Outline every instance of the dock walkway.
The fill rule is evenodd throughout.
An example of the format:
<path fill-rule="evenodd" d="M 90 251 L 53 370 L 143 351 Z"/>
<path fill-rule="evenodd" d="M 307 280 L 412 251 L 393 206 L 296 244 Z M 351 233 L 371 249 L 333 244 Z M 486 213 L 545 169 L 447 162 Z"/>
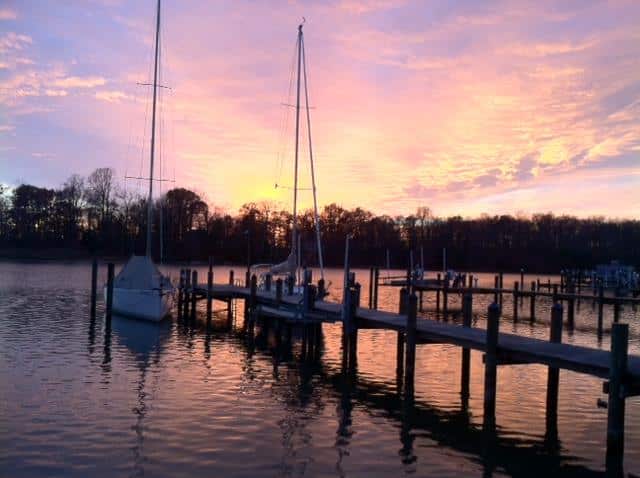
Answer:
<path fill-rule="evenodd" d="M 190 282 L 181 279 L 178 309 L 194 316 L 196 300 L 207 300 L 208 320 L 211 320 L 212 300 L 226 301 L 230 312 L 232 301 L 243 300 L 245 308 L 245 323 L 252 331 L 254 322 L 260 317 L 276 319 L 289 325 L 296 324 L 317 327 L 320 322 L 341 322 L 343 333 L 343 363 L 356 362 L 358 329 L 385 329 L 397 332 L 396 371 L 403 376 L 404 394 L 413 395 L 416 345 L 440 343 L 450 344 L 462 348 L 461 394 L 469 394 L 469 350 L 484 351 L 484 422 L 487 427 L 495 427 L 495 408 L 497 388 L 497 367 L 502 365 L 523 364 L 541 364 L 548 367 L 547 397 L 547 414 L 553 422 L 557 416 L 559 368 L 589 375 L 606 380 L 600 392 L 608 394 L 607 455 L 607 469 L 617 469 L 621 466 L 624 452 L 624 420 L 625 400 L 630 397 L 640 395 L 640 356 L 628 355 L 628 325 L 615 322 L 611 329 L 611 351 L 562 343 L 563 311 L 560 294 L 535 291 L 537 295 L 548 294 L 553 298 L 550 341 L 499 332 L 501 309 L 496 300 L 488 309 L 487 329 L 471 328 L 473 293 L 515 293 L 501 288 L 462 288 L 463 325 L 443 322 L 417 317 L 419 285 L 409 293 L 403 287 L 400 297 L 400 311 L 396 313 L 379 310 L 375 307 L 360 307 L 360 287 L 352 273 L 343 295 L 343 303 L 315 300 L 316 287 L 308 282 L 302 294 L 285 293 L 282 280 L 278 280 L 275 288 L 269 281 L 264 289 L 258 289 L 256 276 L 247 279 L 248 287 L 236 283 L 231 276 L 228 284 L 215 284 L 210 271 L 207 284 L 198 283 L 196 275 L 185 271 L 180 277 L 193 277 Z M 430 284 L 424 284 L 422 290 L 433 289 L 446 294 L 456 291 Z M 564 299 L 573 302 L 575 294 L 563 293 Z M 369 301 L 376 305 L 377 285 Z M 566 326 L 570 327 L 572 311 L 569 307 Z M 514 299 L 514 311 L 518 304 Z"/>

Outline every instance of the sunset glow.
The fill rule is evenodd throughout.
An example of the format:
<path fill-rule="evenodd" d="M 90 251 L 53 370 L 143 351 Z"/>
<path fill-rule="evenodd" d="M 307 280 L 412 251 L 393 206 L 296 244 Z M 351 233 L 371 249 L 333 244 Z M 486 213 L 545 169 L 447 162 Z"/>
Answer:
<path fill-rule="evenodd" d="M 164 0 L 163 4 L 162 83 L 172 90 L 162 90 L 161 124 L 163 176 L 182 186 L 201 192 L 210 204 L 235 211 L 245 202 L 270 200 L 289 208 L 293 139 L 291 110 L 287 130 L 282 127 L 297 25 L 304 15 L 314 148 L 320 204 L 336 202 L 346 207 L 362 206 L 378 213 L 405 214 L 427 205 L 438 215 L 552 212 L 588 216 L 639 217 L 640 206 L 640 3 L 631 1 L 589 2 L 425 2 L 370 0 L 341 0 L 317 2 L 220 2 Z M 86 175 L 99 166 L 112 166 L 120 177 L 147 175 L 150 88 L 137 84 L 150 82 L 154 2 L 103 0 L 46 3 L 8 0 L 0 5 L 0 182 L 13 185 L 23 182 L 58 187 L 72 172 Z M 301 170 L 304 187 L 309 187 L 307 164 Z M 311 194 L 302 193 L 302 207 L 311 206 Z"/>

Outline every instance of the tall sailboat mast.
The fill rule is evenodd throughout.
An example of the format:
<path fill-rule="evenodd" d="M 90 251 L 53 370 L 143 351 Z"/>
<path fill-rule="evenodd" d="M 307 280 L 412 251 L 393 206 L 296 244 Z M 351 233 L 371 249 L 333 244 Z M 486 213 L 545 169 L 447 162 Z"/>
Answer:
<path fill-rule="evenodd" d="M 160 15 L 161 9 L 161 0 L 157 0 L 157 5 L 155 43 L 154 69 L 153 92 L 151 133 L 150 156 L 150 167 L 149 186 L 147 210 L 146 256 L 151 258 L 152 232 L 152 205 L 154 166 L 155 142 L 155 133 L 157 93 L 158 84 L 157 83 L 158 78 L 159 46 Z"/>
<path fill-rule="evenodd" d="M 300 98 L 301 76 L 302 50 L 302 30 L 303 24 L 298 25 L 297 51 L 297 76 L 296 109 L 295 145 L 294 176 L 293 218 L 292 237 L 292 246 L 293 250 L 297 249 L 298 240 L 297 221 L 297 205 L 298 183 L 298 171 L 299 149 L 299 137 L 300 115 Z"/>

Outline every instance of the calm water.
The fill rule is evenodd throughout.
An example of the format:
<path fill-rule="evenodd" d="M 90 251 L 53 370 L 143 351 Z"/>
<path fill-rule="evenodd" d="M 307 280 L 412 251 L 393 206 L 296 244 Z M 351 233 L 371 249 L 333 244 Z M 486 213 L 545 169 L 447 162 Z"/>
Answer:
<path fill-rule="evenodd" d="M 561 370 L 557 437 L 545 434 L 546 367 L 536 365 L 502 366 L 498 370 L 497 418 L 497 451 L 487 456 L 482 426 L 483 365 L 481 353 L 471 352 L 471 395 L 466 410 L 460 399 L 460 349 L 442 344 L 417 347 L 415 404 L 403 403 L 398 392 L 395 369 L 396 334 L 389 331 L 359 331 L 357 376 L 350 380 L 341 373 L 341 328 L 337 325 L 323 325 L 319 357 L 302 361 L 299 330 L 292 330 L 292 347 L 278 345 L 273 333 L 258 324 L 254 338 L 244 335 L 241 303 L 231 328 L 221 310 L 209 330 L 201 317 L 195 324 L 170 321 L 157 325 L 114 317 L 109 331 L 100 315 L 93 323 L 89 317 L 89 264 L 0 264 L 0 475 L 5 476 L 364 476 L 533 476 L 559 474 L 587 476 L 604 472 L 606 411 L 596 406 L 601 394 L 601 380 Z M 505 297 L 502 331 L 548 338 L 549 302 L 538 300 L 536 324 L 530 325 L 527 300 L 520 312 L 520 322 L 513 324 L 511 298 Z M 563 332 L 564 341 L 608 349 L 608 333 L 599 341 L 595 334 L 596 310 L 583 301 L 576 314 L 576 330 Z M 640 474 L 640 399 L 627 400 L 625 471 Z M 630 353 L 640 354 L 639 312 L 624 308 L 621 320 L 631 323 Z M 397 310 L 398 289 L 380 288 L 380 308 Z M 474 298 L 475 326 L 484 328 L 488 299 Z M 327 273 L 334 293 L 340 290 L 341 270 Z M 363 304 L 367 303 L 368 271 L 358 271 L 358 279 L 363 285 Z M 426 317 L 435 318 L 433 296 L 425 297 Z M 216 281 L 227 280 L 228 269 L 216 268 Z M 480 275 L 480 284 L 492 285 L 492 275 Z M 505 276 L 505 286 L 520 278 Z M 606 307 L 606 326 L 610 325 L 611 311 Z M 460 309 L 457 296 L 450 307 Z"/>

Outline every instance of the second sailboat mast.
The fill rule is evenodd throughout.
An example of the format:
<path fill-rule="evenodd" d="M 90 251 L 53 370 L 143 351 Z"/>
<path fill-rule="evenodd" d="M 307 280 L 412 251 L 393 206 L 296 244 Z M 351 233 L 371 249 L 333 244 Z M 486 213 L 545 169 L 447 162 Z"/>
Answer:
<path fill-rule="evenodd" d="M 300 98 L 301 76 L 302 48 L 302 24 L 298 25 L 297 54 L 297 83 L 296 116 L 295 154 L 294 177 L 293 217 L 292 242 L 292 248 L 296 251 L 298 242 L 297 235 L 297 204 L 298 182 L 298 169 L 299 147 L 299 134 L 300 112 Z"/>
<path fill-rule="evenodd" d="M 152 219 L 152 205 L 153 183 L 154 168 L 155 138 L 156 107 L 157 95 L 157 86 L 159 51 L 160 10 L 160 0 L 157 0 L 157 9 L 155 43 L 154 73 L 153 86 L 152 118 L 151 133 L 150 156 L 150 165 L 149 188 L 147 210 L 147 224 L 146 247 L 146 256 L 151 257 Z"/>

